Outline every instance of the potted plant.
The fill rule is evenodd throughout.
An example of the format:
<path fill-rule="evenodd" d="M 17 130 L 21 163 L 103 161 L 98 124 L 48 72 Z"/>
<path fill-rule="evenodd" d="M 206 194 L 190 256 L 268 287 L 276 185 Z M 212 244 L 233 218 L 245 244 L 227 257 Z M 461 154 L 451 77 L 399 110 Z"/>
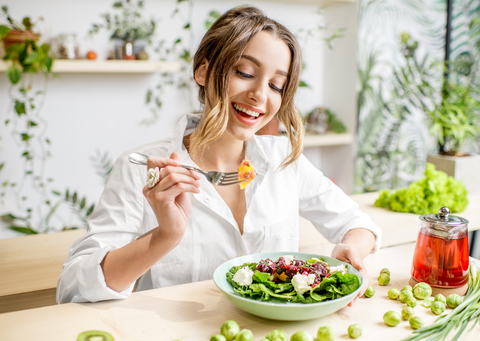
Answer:
<path fill-rule="evenodd" d="M 106 29 L 111 32 L 110 39 L 114 41 L 115 45 L 115 55 L 116 59 L 137 59 L 139 51 L 143 51 L 146 43 L 151 44 L 151 38 L 155 31 L 157 21 L 152 18 L 148 21 L 143 19 L 140 11 L 144 8 L 144 0 L 139 0 L 135 3 L 130 0 L 123 0 L 114 2 L 112 6 L 114 10 L 114 14 L 106 13 L 100 15 L 105 21 L 102 23 L 93 23 L 88 35 L 92 36 L 97 33 L 102 29 Z"/>
<path fill-rule="evenodd" d="M 431 123 L 430 130 L 438 140 L 438 153 L 427 156 L 427 162 L 433 163 L 437 169 L 443 171 L 456 178 L 463 181 L 469 193 L 480 193 L 480 155 L 466 153 L 464 148 L 467 141 L 475 142 L 480 136 L 480 102 L 478 98 L 479 93 L 474 87 L 470 86 L 465 87 L 459 84 L 450 84 L 445 85 L 444 95 L 440 102 L 433 110 L 429 112 Z"/>

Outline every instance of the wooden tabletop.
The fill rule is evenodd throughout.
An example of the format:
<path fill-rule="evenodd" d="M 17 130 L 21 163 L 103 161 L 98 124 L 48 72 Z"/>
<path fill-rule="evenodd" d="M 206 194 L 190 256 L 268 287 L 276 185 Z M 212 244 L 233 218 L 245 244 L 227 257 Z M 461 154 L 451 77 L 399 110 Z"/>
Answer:
<path fill-rule="evenodd" d="M 104 302 L 79 304 L 72 303 L 8 313 L 0 314 L 0 340 L 42 340 L 55 341 L 76 340 L 77 335 L 81 332 L 89 330 L 101 330 L 111 333 L 117 341 L 180 340 L 187 341 L 209 340 L 211 336 L 218 333 L 223 322 L 230 319 L 237 321 L 241 328 L 251 329 L 255 341 L 261 340 L 267 333 L 275 329 L 283 329 L 290 336 L 298 330 L 308 331 L 315 339 L 318 327 L 328 325 L 334 328 L 337 340 L 350 340 L 346 331 L 350 324 L 359 323 L 363 328 L 362 340 L 399 340 L 410 335 L 412 331 L 407 321 L 402 321 L 397 327 L 387 327 L 383 321 L 383 315 L 390 310 L 400 312 L 404 305 L 399 301 L 393 301 L 387 297 L 387 291 L 391 288 L 401 288 L 407 284 L 410 277 L 410 269 L 415 243 L 403 245 L 382 249 L 378 253 L 367 256 L 365 263 L 369 272 L 369 282 L 377 290 L 373 298 L 359 298 L 353 307 L 348 307 L 328 316 L 307 321 L 289 322 L 270 320 L 254 316 L 239 309 L 222 296 L 212 280 L 134 293 L 129 299 Z M 433 323 L 437 317 L 419 303 L 414 309 L 417 316 L 421 316 L 427 325 Z M 386 286 L 378 286 L 377 279 L 380 270 L 385 267 L 391 269 L 391 283 Z M 467 341 L 479 340 L 480 326 L 476 325 L 470 332 L 466 332 L 460 340 Z M 330 249 L 322 249 L 328 252 L 334 247 L 330 244 Z"/>
<path fill-rule="evenodd" d="M 5 239 L 0 239 L 0 313 L 55 304 L 55 295 L 57 280 L 71 244 L 84 234 L 86 230 L 73 230 L 57 233 L 36 235 Z M 383 229 L 382 248 L 416 241 L 419 221 L 418 215 L 394 212 L 373 206 L 379 193 L 366 193 L 351 196 L 359 205 L 361 210 L 371 215 L 372 220 Z M 313 226 L 309 221 L 300 216 L 300 237 L 299 250 L 304 252 L 316 247 L 321 254 L 331 254 L 327 250 L 330 244 Z M 466 211 L 459 214 L 470 221 L 469 230 L 480 229 L 480 195 L 469 197 L 470 203 Z"/>

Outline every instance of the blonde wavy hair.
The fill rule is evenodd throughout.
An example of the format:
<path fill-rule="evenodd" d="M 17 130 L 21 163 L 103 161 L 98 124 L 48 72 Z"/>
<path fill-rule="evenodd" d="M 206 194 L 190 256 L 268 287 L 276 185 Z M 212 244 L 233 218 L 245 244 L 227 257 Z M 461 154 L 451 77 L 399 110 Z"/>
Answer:
<path fill-rule="evenodd" d="M 205 105 L 207 100 L 208 108 L 213 108 L 208 112 L 204 113 L 197 128 L 189 139 L 189 150 L 191 154 L 202 153 L 209 143 L 219 138 L 226 130 L 229 118 L 230 102 L 227 93 L 227 82 L 232 70 L 239 61 L 247 45 L 254 35 L 261 31 L 266 31 L 285 42 L 291 53 L 291 63 L 286 83 L 283 88 L 281 106 L 276 115 L 285 128 L 291 145 L 291 153 L 282 161 L 281 168 L 285 167 L 294 162 L 298 159 L 303 149 L 303 125 L 301 117 L 294 104 L 294 96 L 299 83 L 302 66 L 302 60 L 300 47 L 296 38 L 286 27 L 269 18 L 260 10 L 254 7 L 238 7 L 225 12 L 212 26 L 204 36 L 194 57 L 193 64 L 193 75 L 204 60 L 208 61 L 204 86 L 199 85 L 199 101 Z M 211 89 L 212 96 L 206 96 L 206 89 Z"/>

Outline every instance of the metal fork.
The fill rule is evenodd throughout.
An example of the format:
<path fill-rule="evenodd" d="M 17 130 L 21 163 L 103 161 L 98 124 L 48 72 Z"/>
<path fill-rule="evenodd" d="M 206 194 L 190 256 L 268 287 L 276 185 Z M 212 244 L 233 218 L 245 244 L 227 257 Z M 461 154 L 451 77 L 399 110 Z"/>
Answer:
<path fill-rule="evenodd" d="M 227 172 L 211 171 L 207 172 L 195 167 L 190 166 L 186 165 L 181 165 L 181 167 L 191 170 L 196 171 L 204 175 L 208 181 L 215 185 L 220 186 L 232 185 L 237 184 L 243 182 L 238 180 L 238 172 Z M 134 152 L 129 155 L 129 162 L 140 165 L 147 165 L 148 156 L 140 153 Z"/>

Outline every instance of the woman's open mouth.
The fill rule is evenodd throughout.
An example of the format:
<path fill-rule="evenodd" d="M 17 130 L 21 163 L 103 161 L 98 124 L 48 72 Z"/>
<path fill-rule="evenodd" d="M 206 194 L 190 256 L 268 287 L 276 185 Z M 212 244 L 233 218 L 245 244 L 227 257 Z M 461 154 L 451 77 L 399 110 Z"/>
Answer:
<path fill-rule="evenodd" d="M 232 103 L 232 105 L 236 113 L 239 120 L 243 123 L 251 126 L 256 124 L 259 117 L 263 115 L 263 113 L 257 112 L 246 108 L 236 103 Z"/>

